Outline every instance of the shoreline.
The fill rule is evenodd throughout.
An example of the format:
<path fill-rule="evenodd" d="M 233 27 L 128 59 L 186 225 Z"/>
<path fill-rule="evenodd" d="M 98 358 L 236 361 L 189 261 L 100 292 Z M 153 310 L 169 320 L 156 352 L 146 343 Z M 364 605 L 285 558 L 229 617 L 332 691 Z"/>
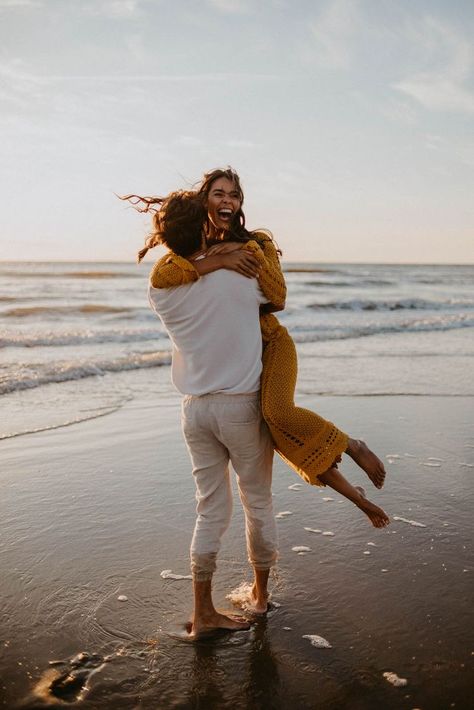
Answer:
<path fill-rule="evenodd" d="M 204 697 L 211 703 L 216 687 L 209 685 L 209 666 L 201 650 L 223 671 L 221 707 L 245 707 L 264 691 L 271 707 L 313 708 L 314 682 L 325 708 L 417 707 L 444 708 L 455 702 L 460 707 L 470 688 L 466 670 L 469 664 L 470 568 L 467 553 L 472 526 L 474 439 L 470 424 L 472 397 L 443 398 L 442 409 L 427 397 L 299 397 L 303 406 L 311 406 L 355 436 L 364 437 L 386 462 L 388 480 L 381 492 L 371 489 L 364 475 L 345 457 L 342 469 L 351 481 L 365 486 L 371 499 L 397 518 L 385 531 L 375 531 L 362 513 L 328 489 L 307 486 L 276 457 L 274 472 L 274 512 L 291 511 L 278 520 L 281 555 L 273 586 L 274 611 L 250 630 L 201 647 L 178 640 L 192 600 L 190 581 L 162 578 L 162 571 L 188 576 L 188 549 L 194 517 L 194 488 L 185 446 L 179 429 L 179 395 L 149 389 L 109 416 L 68 427 L 2 441 L 0 479 L 2 486 L 0 553 L 4 575 L 0 583 L 6 622 L 0 665 L 5 675 L 3 693 L 8 707 L 28 697 L 53 660 L 72 658 L 82 651 L 114 658 L 92 676 L 84 707 L 130 707 L 141 698 L 145 707 L 170 706 Z M 227 594 L 248 578 L 241 507 L 236 496 L 232 524 L 224 539 L 215 580 L 216 605 L 228 608 Z M 389 671 L 408 679 L 408 687 L 394 688 L 382 675 Z M 315 649 L 305 636 L 320 635 L 331 643 L 332 649 Z M 234 676 L 226 673 L 230 666 L 245 679 L 245 704 Z M 291 548 L 310 547 L 302 556 Z"/>

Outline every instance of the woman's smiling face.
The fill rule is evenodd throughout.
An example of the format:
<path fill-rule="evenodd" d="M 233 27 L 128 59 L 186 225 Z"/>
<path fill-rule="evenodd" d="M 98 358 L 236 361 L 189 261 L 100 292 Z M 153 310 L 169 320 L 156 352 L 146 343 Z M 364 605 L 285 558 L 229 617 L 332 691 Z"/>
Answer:
<path fill-rule="evenodd" d="M 235 216 L 238 212 L 242 203 L 241 193 L 235 183 L 231 180 L 225 177 L 219 177 L 212 184 L 207 199 L 207 206 L 208 217 L 213 226 L 219 230 L 228 230 Z"/>

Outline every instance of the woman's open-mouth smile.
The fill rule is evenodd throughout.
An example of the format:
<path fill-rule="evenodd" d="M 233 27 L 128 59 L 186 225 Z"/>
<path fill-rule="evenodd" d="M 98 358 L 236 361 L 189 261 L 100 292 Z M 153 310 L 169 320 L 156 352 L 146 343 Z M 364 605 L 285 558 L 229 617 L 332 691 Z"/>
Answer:
<path fill-rule="evenodd" d="M 220 219 L 221 220 L 225 222 L 230 222 L 232 218 L 233 214 L 233 211 L 229 208 L 221 208 L 223 209 L 219 209 L 217 213 Z"/>

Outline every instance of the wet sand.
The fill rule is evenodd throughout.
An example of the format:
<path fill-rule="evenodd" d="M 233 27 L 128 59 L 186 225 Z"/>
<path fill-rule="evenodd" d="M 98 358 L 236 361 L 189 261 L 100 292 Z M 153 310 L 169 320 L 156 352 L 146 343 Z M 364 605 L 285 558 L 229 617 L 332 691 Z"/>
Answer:
<path fill-rule="evenodd" d="M 236 708 L 414 709 L 466 708 L 472 691 L 472 519 L 474 456 L 471 397 L 302 397 L 301 405 L 314 407 L 355 436 L 365 437 L 386 462 L 388 474 L 384 489 L 377 492 L 346 457 L 341 469 L 394 519 L 386 530 L 375 530 L 361 512 L 330 490 L 307 487 L 276 457 L 274 480 L 274 503 L 279 525 L 281 558 L 272 583 L 273 609 L 250 630 L 197 643 L 186 642 L 182 633 L 192 602 L 191 581 L 160 574 L 188 576 L 188 548 L 194 517 L 194 489 L 186 452 L 179 428 L 179 398 L 165 393 L 160 398 L 144 393 L 107 417 L 64 428 L 20 437 L 1 443 L 0 539 L 2 622 L 0 703 L 5 707 L 42 707 L 57 701 L 86 708 Z M 232 526 L 226 534 L 214 586 L 217 606 L 229 609 L 226 595 L 250 577 L 245 555 L 242 513 L 236 498 Z M 315 635 L 327 640 L 331 648 L 313 646 Z"/>

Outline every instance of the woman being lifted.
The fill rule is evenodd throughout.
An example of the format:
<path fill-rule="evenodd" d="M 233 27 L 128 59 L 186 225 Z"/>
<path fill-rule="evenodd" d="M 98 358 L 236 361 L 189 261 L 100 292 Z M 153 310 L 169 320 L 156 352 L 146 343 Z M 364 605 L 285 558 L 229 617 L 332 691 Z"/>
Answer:
<path fill-rule="evenodd" d="M 285 309 L 286 287 L 277 249 L 270 234 L 264 231 L 249 232 L 245 227 L 245 217 L 242 209 L 243 195 L 238 174 L 229 168 L 215 170 L 205 174 L 197 190 L 175 192 L 165 198 L 128 195 L 122 198 L 130 200 L 139 211 L 153 213 L 154 230 L 139 253 L 139 261 L 154 245 L 163 244 L 170 250 L 153 267 L 150 278 L 152 288 L 171 288 L 197 280 L 202 276 L 218 269 L 231 269 L 249 278 L 257 278 L 261 289 L 269 303 L 262 306 L 260 320 L 264 348 L 261 387 L 262 413 L 271 433 L 277 453 L 310 485 L 328 485 L 348 499 L 367 515 L 374 527 L 383 528 L 390 522 L 387 514 L 379 507 L 368 500 L 363 487 L 351 485 L 337 468 L 345 452 L 366 474 L 376 488 L 382 488 L 385 477 L 385 470 L 382 462 L 363 441 L 351 438 L 333 424 L 310 410 L 296 406 L 294 400 L 297 375 L 297 359 L 295 345 L 286 328 L 281 325 L 273 312 Z M 200 204 L 201 209 L 189 210 L 189 201 Z"/>

